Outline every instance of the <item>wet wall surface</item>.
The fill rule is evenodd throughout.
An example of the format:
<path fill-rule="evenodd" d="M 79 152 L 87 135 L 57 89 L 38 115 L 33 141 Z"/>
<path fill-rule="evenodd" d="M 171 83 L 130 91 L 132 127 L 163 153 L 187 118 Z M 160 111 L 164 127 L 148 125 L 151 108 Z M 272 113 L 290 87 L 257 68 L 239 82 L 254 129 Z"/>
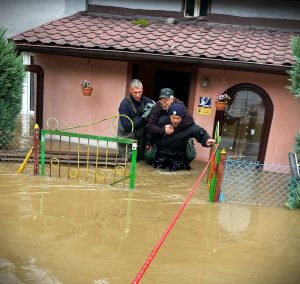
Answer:
<path fill-rule="evenodd" d="M 155 170 L 142 163 L 137 163 L 136 189 L 131 193 L 127 187 L 113 187 L 39 176 L 19 175 L 0 168 L 0 283 L 66 283 L 79 284 L 131 283 L 186 198 L 203 167 L 201 163 L 193 162 L 191 171 L 169 173 L 164 171 Z M 206 183 L 203 181 L 192 197 L 139 283 L 252 283 L 300 283 L 300 211 L 267 207 L 208 203 Z"/>

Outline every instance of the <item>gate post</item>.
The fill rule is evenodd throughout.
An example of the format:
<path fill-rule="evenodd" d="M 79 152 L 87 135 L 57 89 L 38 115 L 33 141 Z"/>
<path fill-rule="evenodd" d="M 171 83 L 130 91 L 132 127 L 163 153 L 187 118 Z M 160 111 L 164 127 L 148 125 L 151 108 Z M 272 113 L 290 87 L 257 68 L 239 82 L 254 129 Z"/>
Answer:
<path fill-rule="evenodd" d="M 40 174 L 39 173 L 39 157 L 40 145 L 39 134 L 40 130 L 38 124 L 35 124 L 34 129 L 34 162 L 34 175 Z"/>
<path fill-rule="evenodd" d="M 216 172 L 216 177 L 217 175 L 216 184 L 216 188 L 214 193 L 214 197 L 213 201 L 216 202 L 220 199 L 219 198 L 222 182 L 224 171 L 224 165 L 226 157 L 226 153 L 227 155 L 225 148 L 222 148 L 221 152 L 220 153 L 220 160 L 218 164 L 217 163 Z"/>

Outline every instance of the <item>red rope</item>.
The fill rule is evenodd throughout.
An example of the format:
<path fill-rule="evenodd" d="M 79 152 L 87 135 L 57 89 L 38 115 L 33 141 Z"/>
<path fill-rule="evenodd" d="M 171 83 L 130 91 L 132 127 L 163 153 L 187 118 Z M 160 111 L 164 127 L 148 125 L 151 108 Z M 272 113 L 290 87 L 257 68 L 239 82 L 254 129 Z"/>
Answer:
<path fill-rule="evenodd" d="M 155 247 L 153 249 L 147 259 L 144 263 L 142 267 L 134 279 L 132 283 L 133 284 L 139 283 L 143 275 L 151 263 L 160 248 L 167 237 L 169 233 L 175 224 L 180 215 L 189 201 L 192 195 L 195 191 L 204 175 L 207 170 L 210 163 L 213 158 L 215 153 L 218 148 L 217 144 L 206 166 L 196 181 L 192 189 L 188 195 L 187 196 L 184 202 L 178 211 L 166 230 Z"/>

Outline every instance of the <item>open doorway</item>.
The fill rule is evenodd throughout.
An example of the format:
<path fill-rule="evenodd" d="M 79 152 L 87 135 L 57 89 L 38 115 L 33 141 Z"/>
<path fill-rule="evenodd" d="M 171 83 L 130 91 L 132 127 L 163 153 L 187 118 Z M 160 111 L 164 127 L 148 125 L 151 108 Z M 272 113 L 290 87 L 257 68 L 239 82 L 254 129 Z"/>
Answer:
<path fill-rule="evenodd" d="M 191 76 L 190 72 L 174 71 L 171 70 L 157 69 L 155 73 L 154 90 L 155 94 L 159 94 L 159 91 L 163 88 L 171 88 L 174 92 L 175 97 L 176 97 L 182 101 L 183 101 L 187 107 L 188 99 L 190 82 Z"/>
<path fill-rule="evenodd" d="M 132 65 L 132 78 L 137 78 L 141 80 L 144 86 L 144 95 L 151 98 L 156 101 L 159 99 L 159 93 L 160 89 L 165 88 L 171 88 L 174 92 L 175 96 L 182 101 L 183 101 L 187 107 L 189 102 L 190 89 L 192 74 L 192 68 L 190 67 L 174 65 L 166 64 L 148 63 L 136 63 Z"/>

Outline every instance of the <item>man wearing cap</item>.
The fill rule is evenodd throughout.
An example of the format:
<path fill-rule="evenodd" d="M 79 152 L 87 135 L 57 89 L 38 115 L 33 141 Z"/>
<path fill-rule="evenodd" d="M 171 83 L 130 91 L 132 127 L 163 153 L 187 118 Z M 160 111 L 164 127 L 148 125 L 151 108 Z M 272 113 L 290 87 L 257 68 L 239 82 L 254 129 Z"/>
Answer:
<path fill-rule="evenodd" d="M 136 139 L 138 142 L 137 157 L 138 161 L 144 159 L 145 140 L 145 136 L 144 131 L 146 124 L 146 120 L 142 117 L 144 112 L 144 108 L 147 103 L 152 103 L 153 101 L 149 98 L 145 96 L 142 96 L 143 90 L 143 85 L 141 81 L 137 79 L 133 79 L 130 83 L 129 89 L 130 95 L 123 99 L 119 107 L 119 114 L 123 115 L 119 117 L 118 130 L 118 136 L 125 138 Z M 119 153 L 120 157 L 126 157 L 126 145 L 122 143 L 119 143 Z M 129 161 L 131 158 L 131 149 L 128 149 L 128 155 Z M 125 115 L 129 117 L 132 121 L 125 117 Z M 132 129 L 132 124 L 133 122 L 133 127 Z"/>
<path fill-rule="evenodd" d="M 156 103 L 152 109 L 146 128 L 146 134 L 147 138 L 146 145 L 148 148 L 152 145 L 153 137 L 157 135 L 169 135 L 173 133 L 173 128 L 170 124 L 166 124 L 162 126 L 161 125 L 160 121 L 164 121 L 164 120 L 168 119 L 168 110 L 172 104 L 176 103 L 177 104 L 182 104 L 184 107 L 184 103 L 174 96 L 173 90 L 169 88 L 164 88 L 160 90 L 159 99 Z M 185 115 L 182 124 L 186 126 L 193 124 L 194 120 L 192 116 L 185 109 Z"/>
<path fill-rule="evenodd" d="M 186 108 L 181 104 L 173 104 L 168 111 L 169 117 L 169 121 L 165 121 L 164 124 L 170 124 L 173 129 L 173 133 L 169 135 L 160 135 L 156 136 L 155 142 L 157 147 L 156 155 L 152 164 L 154 168 L 167 168 L 171 171 L 176 171 L 182 169 L 190 170 L 189 164 L 191 161 L 187 159 L 186 152 L 186 147 L 189 139 L 194 138 L 204 147 L 211 147 L 216 141 L 210 137 L 206 131 L 206 130 L 199 126 L 194 123 L 188 126 L 181 124 L 184 118 L 186 113 Z"/>

